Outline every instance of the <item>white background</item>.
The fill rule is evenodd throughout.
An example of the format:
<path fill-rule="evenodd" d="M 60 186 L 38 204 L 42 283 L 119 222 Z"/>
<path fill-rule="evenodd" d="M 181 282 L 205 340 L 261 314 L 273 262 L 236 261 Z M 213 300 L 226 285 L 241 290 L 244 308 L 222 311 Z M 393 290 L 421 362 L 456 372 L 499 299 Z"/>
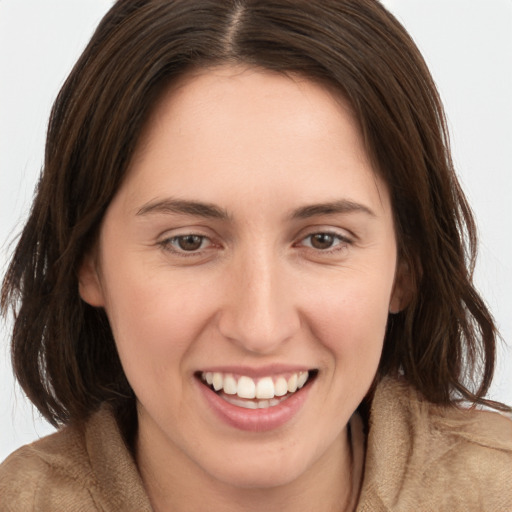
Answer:
<path fill-rule="evenodd" d="M 495 382 L 491 390 L 491 397 L 512 404 L 512 190 L 512 0 L 387 0 L 383 1 L 406 26 L 424 54 L 445 102 L 452 138 L 455 162 L 463 185 L 476 214 L 481 238 L 480 258 L 475 278 L 477 285 L 493 311 L 508 347 L 502 346 Z M 46 124 L 52 102 L 69 71 L 101 18 L 111 5 L 112 0 L 0 0 L 0 275 L 4 275 L 10 243 L 18 232 L 27 214 L 33 190 L 42 162 Z M 13 381 L 9 363 L 9 326 L 1 325 L 0 330 L 0 461 L 15 448 L 52 430 L 31 407 Z"/>

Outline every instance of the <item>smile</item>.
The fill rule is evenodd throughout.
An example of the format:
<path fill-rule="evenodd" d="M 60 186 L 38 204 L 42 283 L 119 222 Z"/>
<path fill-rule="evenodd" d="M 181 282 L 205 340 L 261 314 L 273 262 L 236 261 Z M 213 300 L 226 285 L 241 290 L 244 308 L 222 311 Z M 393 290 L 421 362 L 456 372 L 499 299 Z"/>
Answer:
<path fill-rule="evenodd" d="M 257 379 L 242 375 L 237 376 L 229 373 L 213 372 L 201 372 L 200 377 L 201 381 L 214 391 L 223 400 L 235 406 L 248 409 L 264 409 L 277 406 L 294 395 L 297 391 L 301 389 L 316 376 L 317 370 L 294 372 L 281 375 L 267 376 Z"/>

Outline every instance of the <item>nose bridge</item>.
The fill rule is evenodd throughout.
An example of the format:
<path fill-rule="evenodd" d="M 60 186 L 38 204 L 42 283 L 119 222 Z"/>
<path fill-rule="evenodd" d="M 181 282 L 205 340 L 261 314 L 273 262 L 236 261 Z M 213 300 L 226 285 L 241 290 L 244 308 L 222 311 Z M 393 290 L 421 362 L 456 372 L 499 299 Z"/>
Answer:
<path fill-rule="evenodd" d="M 260 247 L 255 251 L 247 252 L 239 257 L 235 265 L 234 271 L 230 273 L 227 289 L 228 296 L 220 318 L 219 324 L 222 334 L 248 351 L 263 354 L 273 352 L 284 342 L 291 338 L 298 328 L 300 323 L 299 317 L 294 305 L 293 295 L 286 285 L 287 277 L 282 263 L 270 247 Z"/>

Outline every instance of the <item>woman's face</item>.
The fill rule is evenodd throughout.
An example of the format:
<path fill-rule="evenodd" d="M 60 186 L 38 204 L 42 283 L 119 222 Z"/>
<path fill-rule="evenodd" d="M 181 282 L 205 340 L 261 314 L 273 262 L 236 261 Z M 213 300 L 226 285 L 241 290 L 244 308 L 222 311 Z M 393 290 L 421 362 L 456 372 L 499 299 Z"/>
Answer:
<path fill-rule="evenodd" d="M 396 243 L 388 190 L 372 168 L 349 105 L 328 90 L 305 79 L 251 69 L 220 67 L 187 77 L 161 100 L 139 145 L 125 181 L 106 212 L 96 253 L 87 258 L 81 269 L 80 288 L 83 300 L 106 309 L 125 373 L 137 397 L 139 421 L 138 455 L 178 469 L 189 478 L 198 476 L 242 487 L 280 486 L 335 463 L 347 449 L 346 424 L 368 390 L 378 367 L 389 309 L 400 308 L 400 289 L 395 285 Z"/>

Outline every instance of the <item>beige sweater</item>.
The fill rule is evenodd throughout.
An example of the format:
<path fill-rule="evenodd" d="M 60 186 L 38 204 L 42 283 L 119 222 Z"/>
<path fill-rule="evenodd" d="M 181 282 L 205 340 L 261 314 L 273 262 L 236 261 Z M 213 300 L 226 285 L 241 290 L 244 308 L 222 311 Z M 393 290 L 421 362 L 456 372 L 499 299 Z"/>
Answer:
<path fill-rule="evenodd" d="M 372 406 L 363 482 L 357 512 L 399 511 L 416 512 L 470 511 L 512 512 L 512 421 L 496 413 L 463 411 L 436 406 L 422 400 L 419 394 L 402 382 L 386 379 L 378 386 Z M 151 507 L 133 460 L 120 435 L 113 416 L 106 407 L 91 417 L 83 428 L 67 427 L 57 433 L 16 451 L 0 467 L 0 512 L 56 511 L 151 512 Z"/>

